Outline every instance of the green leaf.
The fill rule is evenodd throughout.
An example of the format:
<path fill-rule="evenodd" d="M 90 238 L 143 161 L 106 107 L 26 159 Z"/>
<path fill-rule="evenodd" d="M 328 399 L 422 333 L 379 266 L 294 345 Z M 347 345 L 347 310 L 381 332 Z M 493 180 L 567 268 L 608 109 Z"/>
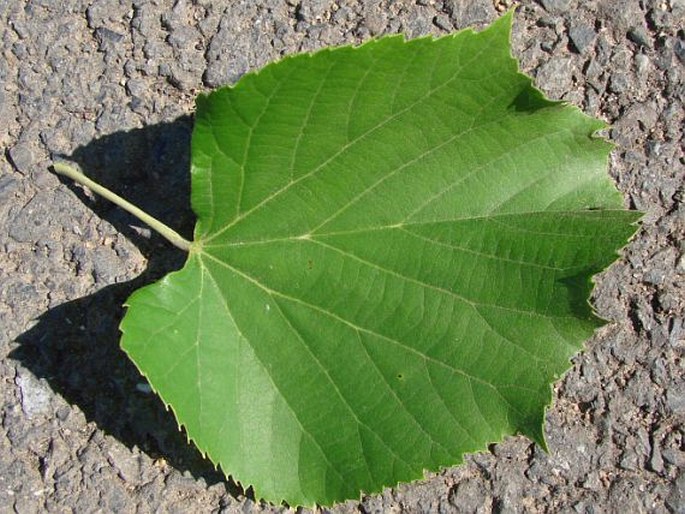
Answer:
<path fill-rule="evenodd" d="M 465 453 L 479 451 L 508 434 L 523 433 L 544 446 L 543 418 L 551 397 L 551 384 L 569 368 L 569 359 L 600 323 L 587 303 L 592 275 L 608 266 L 633 232 L 638 213 L 622 211 L 622 200 L 605 171 L 610 145 L 593 134 L 605 126 L 571 106 L 545 99 L 518 70 L 509 48 L 511 13 L 478 34 L 468 30 L 437 39 L 382 38 L 367 43 L 288 58 L 242 78 L 234 87 L 199 96 L 192 142 L 192 206 L 199 219 L 185 268 L 133 294 L 122 327 L 122 346 L 174 413 L 200 451 L 261 498 L 293 505 L 331 504 L 423 476 L 424 471 L 459 464 Z"/>

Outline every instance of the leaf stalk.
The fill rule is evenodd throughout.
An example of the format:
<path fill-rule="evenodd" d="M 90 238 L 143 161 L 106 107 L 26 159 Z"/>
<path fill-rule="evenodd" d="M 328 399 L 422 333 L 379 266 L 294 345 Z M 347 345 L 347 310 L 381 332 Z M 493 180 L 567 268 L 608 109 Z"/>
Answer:
<path fill-rule="evenodd" d="M 63 162 L 54 162 L 53 167 L 54 171 L 59 174 L 65 176 L 86 187 L 95 193 L 110 201 L 134 216 L 154 230 L 176 247 L 189 253 L 192 243 L 184 238 L 174 230 L 110 190 L 90 179 L 77 169 Z"/>

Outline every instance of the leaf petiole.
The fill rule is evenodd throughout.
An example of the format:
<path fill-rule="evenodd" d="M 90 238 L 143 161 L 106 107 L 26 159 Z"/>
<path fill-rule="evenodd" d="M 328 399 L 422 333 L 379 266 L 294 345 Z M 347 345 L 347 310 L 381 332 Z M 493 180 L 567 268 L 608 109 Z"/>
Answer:
<path fill-rule="evenodd" d="M 54 171 L 59 174 L 65 176 L 86 187 L 106 199 L 125 210 L 146 224 L 175 246 L 187 252 L 190 251 L 192 243 L 184 238 L 175 231 L 163 223 L 108 189 L 92 180 L 75 168 L 63 162 L 54 162 L 53 167 Z"/>

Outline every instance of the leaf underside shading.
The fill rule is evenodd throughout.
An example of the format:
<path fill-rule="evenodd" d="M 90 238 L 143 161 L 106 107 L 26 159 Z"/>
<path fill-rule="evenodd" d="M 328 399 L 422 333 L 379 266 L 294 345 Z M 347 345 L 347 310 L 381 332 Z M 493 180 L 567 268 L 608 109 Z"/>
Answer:
<path fill-rule="evenodd" d="M 406 41 L 400 36 L 288 58 L 242 78 L 234 87 L 199 96 L 192 142 L 192 205 L 198 219 L 192 248 L 184 268 L 132 294 L 122 326 L 122 346 L 204 454 L 261 498 L 296 505 L 330 504 L 421 477 L 424 472 L 460 463 L 465 453 L 479 451 L 508 434 L 522 433 L 544 446 L 543 417 L 551 398 L 551 383 L 569 368 L 569 359 L 600 323 L 588 306 L 592 275 L 608 266 L 633 232 L 638 213 L 623 211 L 621 198 L 605 172 L 610 145 L 593 134 L 604 125 L 571 106 L 546 100 L 519 71 L 509 49 L 511 14 L 481 32 L 463 31 L 443 38 Z"/>

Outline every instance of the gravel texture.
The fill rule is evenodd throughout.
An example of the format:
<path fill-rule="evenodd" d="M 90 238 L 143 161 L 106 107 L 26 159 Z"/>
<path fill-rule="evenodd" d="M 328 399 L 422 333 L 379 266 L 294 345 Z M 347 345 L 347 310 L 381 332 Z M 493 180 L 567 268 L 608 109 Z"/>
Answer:
<path fill-rule="evenodd" d="M 190 237 L 193 221 L 189 207 L 188 152 L 194 97 L 198 92 L 235 81 L 243 74 L 289 53 L 361 41 L 386 33 L 439 34 L 474 24 L 480 27 L 516 3 L 514 53 L 543 90 L 611 123 L 608 135 L 616 144 L 609 170 L 630 207 L 646 212 L 641 229 L 616 264 L 598 278 L 593 305 L 611 323 L 597 332 L 556 389 L 556 401 L 547 418 L 548 455 L 521 436 L 511 438 L 467 459 L 466 464 L 332 509 L 341 512 L 685 512 L 685 164 L 683 135 L 685 87 L 685 0 L 547 0 L 514 2 L 505 0 L 289 0 L 285 1 L 131 0 L 0 0 L 0 148 L 0 379 L 0 512 L 247 512 L 284 510 L 258 501 L 204 462 L 117 346 L 123 301 L 133 290 L 182 265 L 184 256 L 127 214 L 78 187 L 61 181 L 48 170 L 52 157 L 61 155 L 80 164 L 90 175 Z"/>

